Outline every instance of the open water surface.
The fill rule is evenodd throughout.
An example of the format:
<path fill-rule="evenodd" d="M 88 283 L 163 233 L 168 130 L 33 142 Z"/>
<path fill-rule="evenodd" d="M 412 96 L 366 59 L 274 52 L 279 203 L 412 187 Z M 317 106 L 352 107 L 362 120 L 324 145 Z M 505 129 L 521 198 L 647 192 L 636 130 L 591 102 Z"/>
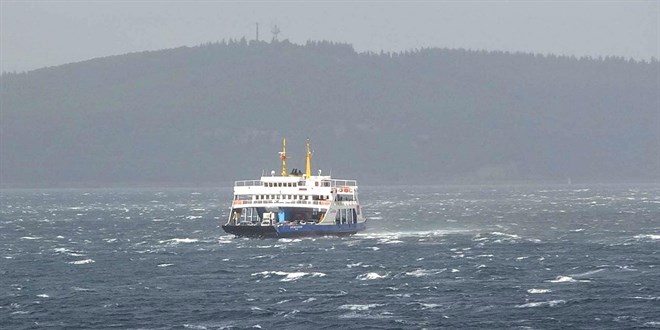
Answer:
<path fill-rule="evenodd" d="M 0 329 L 60 328 L 183 329 L 301 329 L 352 328 L 400 329 L 437 328 L 514 328 L 537 329 L 568 328 L 616 329 L 625 328 L 660 328 L 660 185 L 623 185 L 569 186 L 453 187 L 361 187 L 361 203 L 370 223 L 368 232 L 346 238 L 266 239 L 240 239 L 224 234 L 219 226 L 228 216 L 230 189 L 186 190 L 0 190 Z"/>

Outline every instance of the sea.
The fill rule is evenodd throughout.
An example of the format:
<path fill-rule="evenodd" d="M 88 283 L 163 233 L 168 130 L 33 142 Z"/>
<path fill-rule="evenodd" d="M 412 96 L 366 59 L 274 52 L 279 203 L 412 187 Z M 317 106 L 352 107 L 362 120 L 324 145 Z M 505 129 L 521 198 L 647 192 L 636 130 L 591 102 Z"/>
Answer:
<path fill-rule="evenodd" d="M 562 185 L 360 187 L 360 200 L 368 220 L 368 230 L 353 236 L 288 239 L 246 239 L 225 234 L 220 226 L 228 217 L 232 189 L 120 189 L 0 190 L 0 329 L 431 329 L 454 328 L 515 329 L 599 329 L 660 328 L 660 184 Z"/>

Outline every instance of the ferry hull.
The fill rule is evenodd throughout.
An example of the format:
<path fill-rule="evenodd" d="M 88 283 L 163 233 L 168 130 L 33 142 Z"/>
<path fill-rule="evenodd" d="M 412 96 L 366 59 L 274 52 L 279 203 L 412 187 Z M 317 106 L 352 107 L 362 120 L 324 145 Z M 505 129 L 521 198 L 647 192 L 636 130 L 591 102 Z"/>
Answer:
<path fill-rule="evenodd" d="M 363 222 L 358 224 L 321 225 L 312 224 L 304 225 L 278 226 L 247 226 L 223 225 L 222 227 L 227 233 L 242 237 L 278 238 L 304 237 L 317 236 L 345 236 L 352 235 L 367 228 Z"/>
<path fill-rule="evenodd" d="M 277 232 L 273 226 L 248 226 L 240 225 L 242 226 L 230 225 L 223 225 L 222 227 L 225 232 L 238 236 L 243 237 L 267 238 L 272 237 L 278 237 Z"/>

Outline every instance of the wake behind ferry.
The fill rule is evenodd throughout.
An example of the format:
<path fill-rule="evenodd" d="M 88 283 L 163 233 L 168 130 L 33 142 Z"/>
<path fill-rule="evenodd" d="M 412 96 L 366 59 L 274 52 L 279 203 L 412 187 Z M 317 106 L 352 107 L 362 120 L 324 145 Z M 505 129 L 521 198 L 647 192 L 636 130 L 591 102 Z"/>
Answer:
<path fill-rule="evenodd" d="M 282 165 L 281 175 L 277 176 L 272 171 L 270 176 L 262 176 L 260 180 L 251 180 L 235 181 L 232 204 L 229 219 L 222 227 L 227 233 L 247 237 L 289 237 L 335 235 L 350 235 L 366 229 L 366 220 L 359 205 L 357 181 L 333 179 L 329 176 L 322 176 L 320 169 L 317 176 L 312 175 L 311 166 L 312 155 L 308 138 L 306 146 L 306 172 L 296 169 L 287 174 L 286 138 L 282 140 L 282 152 L 279 152 Z"/>

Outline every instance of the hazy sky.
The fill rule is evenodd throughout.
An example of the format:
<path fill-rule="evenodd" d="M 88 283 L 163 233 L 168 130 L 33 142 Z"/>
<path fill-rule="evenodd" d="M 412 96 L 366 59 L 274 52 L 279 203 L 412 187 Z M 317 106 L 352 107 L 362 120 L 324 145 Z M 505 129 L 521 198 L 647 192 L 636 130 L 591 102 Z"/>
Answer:
<path fill-rule="evenodd" d="M 197 45 L 205 42 L 233 38 L 254 38 L 256 21 L 261 25 L 261 39 L 271 40 L 270 30 L 274 24 L 281 28 L 280 38 L 300 43 L 310 40 L 328 40 L 352 43 L 357 51 L 395 51 L 423 47 L 441 47 L 550 53 L 581 56 L 616 55 L 638 59 L 660 58 L 660 1 L 412 1 L 341 1 L 289 2 L 267 1 L 240 2 L 202 1 L 0 1 L 0 70 L 5 71 L 22 71 L 105 56 L 139 51 Z"/>

